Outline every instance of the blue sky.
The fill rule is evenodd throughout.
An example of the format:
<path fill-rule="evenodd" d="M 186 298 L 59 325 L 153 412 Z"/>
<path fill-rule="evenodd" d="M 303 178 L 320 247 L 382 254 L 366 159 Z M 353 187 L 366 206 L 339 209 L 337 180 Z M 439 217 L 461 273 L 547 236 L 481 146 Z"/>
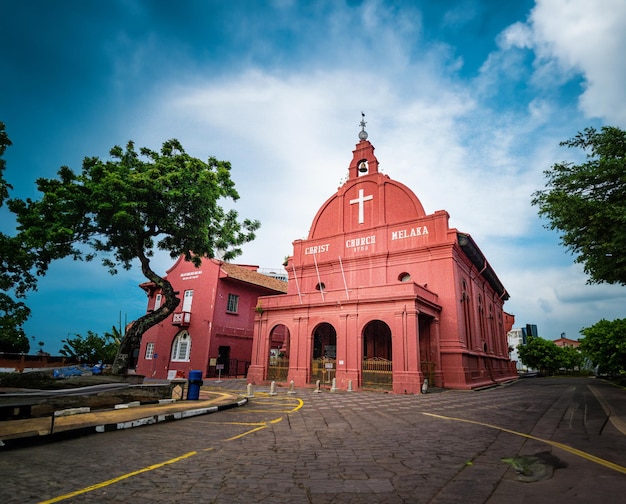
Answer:
<path fill-rule="evenodd" d="M 626 290 L 620 286 L 588 285 L 582 269 L 560 245 L 558 235 L 545 229 L 530 201 L 533 192 L 544 187 L 543 171 L 556 162 L 580 160 L 580 154 L 557 145 L 588 126 L 614 125 L 626 129 L 626 4 L 621 0 L 548 0 L 504 2 L 494 0 L 386 1 L 168 1 L 0 0 L 0 116 L 13 143 L 4 156 L 13 197 L 37 197 L 35 179 L 54 176 L 62 164 L 79 171 L 83 156 L 107 157 L 110 147 L 131 141 L 157 150 L 166 139 L 178 138 L 189 153 L 203 159 L 212 155 L 232 162 L 234 179 L 241 197 L 236 206 L 241 216 L 260 219 L 262 228 L 237 262 L 277 269 L 292 249 L 293 240 L 305 237 L 316 211 L 344 180 L 357 138 L 361 111 L 366 112 L 367 129 L 384 173 L 412 188 L 429 214 L 443 208 L 450 213 L 450 225 L 473 236 L 511 295 L 504 308 L 516 316 L 516 328 L 533 322 L 545 338 L 579 337 L 579 330 L 603 318 L 624 318 Z M 137 285 L 144 280 L 138 270 L 111 277 L 103 266 L 69 261 L 56 262 L 27 302 L 34 312 L 25 327 L 29 336 L 45 343 L 44 349 L 55 354 L 68 334 L 104 331 L 144 313 L 147 299 Z M 168 256 L 159 256 L 154 267 L 162 274 L 172 263 Z M 10 232 L 10 217 L 3 212 L 2 229 Z"/>

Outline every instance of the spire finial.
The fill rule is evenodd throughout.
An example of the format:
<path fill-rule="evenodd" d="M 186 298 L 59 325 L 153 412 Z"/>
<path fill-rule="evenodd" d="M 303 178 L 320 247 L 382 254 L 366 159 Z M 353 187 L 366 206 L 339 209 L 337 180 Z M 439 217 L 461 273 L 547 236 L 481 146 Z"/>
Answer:
<path fill-rule="evenodd" d="M 365 125 L 367 124 L 365 121 L 365 116 L 364 112 L 361 112 L 362 118 L 362 119 L 359 125 L 361 126 L 361 130 L 358 135 L 360 140 L 363 141 L 367 140 L 368 136 L 368 134 L 365 130 Z"/>

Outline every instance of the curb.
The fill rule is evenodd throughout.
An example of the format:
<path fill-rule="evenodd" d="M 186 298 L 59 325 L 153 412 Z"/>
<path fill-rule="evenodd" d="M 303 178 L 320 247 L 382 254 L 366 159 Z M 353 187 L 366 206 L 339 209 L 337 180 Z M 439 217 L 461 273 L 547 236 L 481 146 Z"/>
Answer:
<path fill-rule="evenodd" d="M 176 421 L 196 416 L 205 415 L 243 406 L 249 401 L 246 397 L 238 401 L 221 405 L 197 408 L 192 408 L 170 413 L 148 415 L 144 417 L 133 420 L 117 422 L 112 422 L 95 425 L 86 426 L 49 434 L 40 434 L 36 432 L 30 433 L 22 437 L 6 438 L 0 441 L 0 450 L 37 445 L 80 437 L 98 433 L 111 432 L 161 423 Z"/>

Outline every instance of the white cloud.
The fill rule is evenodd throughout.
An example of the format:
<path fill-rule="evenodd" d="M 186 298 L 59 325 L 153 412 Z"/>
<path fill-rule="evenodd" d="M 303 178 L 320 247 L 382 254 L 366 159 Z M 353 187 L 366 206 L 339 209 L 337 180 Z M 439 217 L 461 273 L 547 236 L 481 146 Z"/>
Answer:
<path fill-rule="evenodd" d="M 557 258 L 548 262 L 545 248 L 522 245 L 537 228 L 536 209 L 530 206 L 531 193 L 543 187 L 542 171 L 561 159 L 558 142 L 571 132 L 570 111 L 557 109 L 551 101 L 539 96 L 530 100 L 526 107 L 491 110 L 483 102 L 504 82 L 525 79 L 523 48 L 534 47 L 537 52 L 540 42 L 536 24 L 515 24 L 499 38 L 500 50 L 491 55 L 483 67 L 481 77 L 475 82 L 459 83 L 450 77 L 451 62 L 441 46 L 425 52 L 419 61 L 408 62 L 407 53 L 391 24 L 377 25 L 378 45 L 364 67 L 362 57 L 368 47 L 337 44 L 337 61 L 355 61 L 337 68 L 315 66 L 285 70 L 250 69 L 216 78 L 199 74 L 193 82 L 160 87 L 167 90 L 151 97 L 149 128 L 144 118 L 134 128 L 138 145 L 153 145 L 172 135 L 180 139 L 189 153 L 200 158 L 211 155 L 232 161 L 232 175 L 242 199 L 235 205 L 242 217 L 258 218 L 263 222 L 256 241 L 246 245 L 240 261 L 275 268 L 292 252 L 292 240 L 305 238 L 317 210 L 337 189 L 346 173 L 357 138 L 361 110 L 366 111 L 367 129 L 384 173 L 412 188 L 429 213 L 445 208 L 451 215 L 450 225 L 473 235 L 513 297 L 505 308 L 518 315 L 518 324 L 538 323 L 547 337 L 557 337 L 563 331 L 574 336 L 580 328 L 602 318 L 579 307 L 573 292 L 586 292 L 585 278 L 581 271 L 560 268 L 557 263 L 572 264 L 557 244 L 550 245 Z M 540 53 L 543 69 L 562 63 L 556 51 L 543 44 Z M 404 34 L 418 32 L 419 18 L 401 29 Z M 608 297 L 601 308 L 615 315 L 614 306 Z M 545 2 L 540 2 L 533 14 L 540 19 Z M 371 13 L 379 4 L 371 3 L 367 23 L 374 23 Z M 165 269 L 172 263 L 166 256 L 158 261 Z M 381 61 L 381 54 L 394 55 Z M 559 80 L 567 73 L 561 69 Z"/>
<path fill-rule="evenodd" d="M 505 29 L 500 35 L 497 40 L 499 47 L 505 50 L 509 49 L 513 47 L 529 49 L 533 47 L 533 32 L 527 24 L 521 22 L 517 22 Z"/>
<path fill-rule="evenodd" d="M 609 320 L 625 317 L 623 308 L 626 303 L 626 292 L 623 287 L 614 285 L 590 285 L 586 283 L 587 278 L 580 265 L 572 265 L 568 267 L 545 266 L 539 261 L 534 269 L 527 268 L 516 270 L 513 266 L 506 271 L 505 285 L 512 294 L 511 300 L 505 306 L 505 310 L 511 310 L 516 316 L 516 327 L 522 326 L 528 323 L 537 325 L 541 336 L 550 339 L 558 338 L 561 332 L 565 332 L 569 338 L 577 339 L 581 328 L 591 326 L 604 317 Z"/>
<path fill-rule="evenodd" d="M 515 25 L 506 32 L 508 42 L 519 47 L 533 46 L 537 56 L 537 71 L 541 79 L 551 82 L 555 75 L 564 74 L 570 76 L 574 73 L 581 73 L 586 84 L 579 103 L 586 116 L 592 118 L 602 118 L 617 125 L 626 125 L 626 101 L 624 97 L 626 70 L 626 3 L 621 0 L 598 0 L 591 2 L 584 0 L 538 0 L 531 14 L 528 26 Z M 532 30 L 532 43 L 529 39 L 528 29 Z"/>
<path fill-rule="evenodd" d="M 261 214 L 263 226 L 259 234 L 275 244 L 277 234 L 285 236 L 278 258 L 291 252 L 291 240 L 307 236 L 309 225 L 322 203 L 335 192 L 346 173 L 357 138 L 360 109 L 375 111 L 366 116 L 371 140 L 376 147 L 382 171 L 412 188 L 430 213 L 445 207 L 462 229 L 477 235 L 510 234 L 519 235 L 528 226 L 523 221 L 535 217 L 529 207 L 529 196 L 536 185 L 534 178 L 520 174 L 524 167 L 514 153 L 519 127 L 486 114 L 484 123 L 469 126 L 464 123 L 470 115 L 478 112 L 469 91 L 440 79 L 438 99 L 418 88 L 410 98 L 391 92 L 392 85 L 385 77 L 372 74 L 360 74 L 367 87 L 356 87 L 350 72 L 318 72 L 314 75 L 296 74 L 281 78 L 256 70 L 229 78 L 229 82 L 205 82 L 186 89 L 177 89 L 174 95 L 160 100 L 168 105 L 161 112 L 169 124 L 189 121 L 197 126 L 196 135 L 188 135 L 184 142 L 188 151 L 207 150 L 207 139 L 218 138 L 220 149 L 233 163 L 233 176 L 241 195 L 241 215 L 255 217 Z M 517 194 L 506 193 L 509 187 L 517 187 Z M 164 119 L 155 119 L 156 124 L 164 123 Z M 270 248 L 262 256 L 267 257 Z"/>

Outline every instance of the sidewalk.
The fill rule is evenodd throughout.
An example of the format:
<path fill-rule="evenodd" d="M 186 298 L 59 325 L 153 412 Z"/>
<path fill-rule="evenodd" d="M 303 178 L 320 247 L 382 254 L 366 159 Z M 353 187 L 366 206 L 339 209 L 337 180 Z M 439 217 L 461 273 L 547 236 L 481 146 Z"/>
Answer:
<path fill-rule="evenodd" d="M 64 438 L 131 428 L 182 419 L 216 412 L 246 404 L 247 399 L 240 394 L 228 391 L 211 391 L 201 388 L 199 400 L 162 400 L 156 403 L 144 404 L 134 403 L 118 405 L 113 409 L 85 411 L 89 408 L 74 408 L 55 412 L 55 416 L 50 416 L 4 421 L 0 422 L 0 450 L 5 447 L 45 441 L 46 442 Z"/>

